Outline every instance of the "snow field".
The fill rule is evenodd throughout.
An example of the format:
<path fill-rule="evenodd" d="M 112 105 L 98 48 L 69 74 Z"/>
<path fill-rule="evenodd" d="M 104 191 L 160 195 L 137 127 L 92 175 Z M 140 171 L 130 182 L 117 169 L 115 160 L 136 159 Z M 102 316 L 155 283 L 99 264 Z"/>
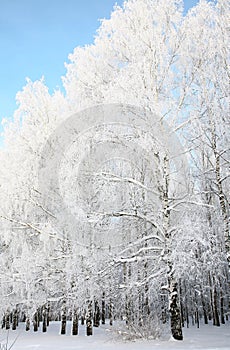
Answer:
<path fill-rule="evenodd" d="M 90 337 L 85 336 L 85 326 L 79 326 L 79 336 L 71 336 L 71 322 L 67 326 L 67 335 L 59 335 L 60 322 L 51 322 L 47 333 L 42 333 L 40 330 L 36 333 L 32 330 L 28 332 L 25 331 L 25 325 L 21 324 L 17 331 L 12 331 L 0 330 L 0 338 L 1 350 L 76 350 L 162 350 L 223 350 L 230 350 L 230 323 L 219 327 L 213 327 L 212 325 L 204 326 L 199 329 L 192 327 L 188 329 L 184 329 L 184 341 L 180 342 L 170 339 L 166 341 L 154 340 L 122 341 L 114 331 L 114 327 L 107 325 L 102 326 L 93 329 L 94 335 Z M 8 336 L 8 347 L 5 346 Z M 11 346 L 15 339 L 16 340 L 12 347 Z"/>

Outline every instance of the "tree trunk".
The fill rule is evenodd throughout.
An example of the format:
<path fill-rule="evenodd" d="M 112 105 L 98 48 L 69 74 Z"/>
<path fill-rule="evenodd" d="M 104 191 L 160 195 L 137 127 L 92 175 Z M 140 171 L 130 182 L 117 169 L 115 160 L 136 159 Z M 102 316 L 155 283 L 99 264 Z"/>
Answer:
<path fill-rule="evenodd" d="M 34 328 L 34 332 L 37 332 L 38 330 L 38 312 L 36 311 L 34 315 L 33 324 Z"/>
<path fill-rule="evenodd" d="M 93 335 L 92 318 L 92 304 L 91 300 L 88 304 L 88 308 L 86 316 L 86 332 L 87 336 L 91 336 Z"/>
<path fill-rule="evenodd" d="M 184 326 L 184 309 L 182 301 L 182 298 L 180 298 L 180 303 L 181 317 L 181 322 L 183 328 Z M 182 296 L 182 287 L 180 282 L 180 288 L 179 286 L 180 292 L 180 296 Z"/>
<path fill-rule="evenodd" d="M 85 312 L 86 311 L 82 310 L 81 315 L 81 325 L 84 325 L 85 317 Z"/>
<path fill-rule="evenodd" d="M 179 340 L 183 340 L 182 329 L 181 320 L 180 309 L 178 301 L 178 297 L 177 284 L 172 278 L 169 278 L 169 289 L 170 293 L 169 298 L 169 307 L 171 322 L 171 332 L 174 339 Z"/>
<path fill-rule="evenodd" d="M 44 305 L 42 312 L 42 332 L 47 332 L 47 310 L 45 306 Z"/>
<path fill-rule="evenodd" d="M 215 325 L 219 327 L 220 325 L 219 315 L 218 310 L 218 298 L 216 286 L 214 288 L 213 298 L 214 296 L 213 304 L 214 302 L 214 311 Z"/>
<path fill-rule="evenodd" d="M 170 220 L 169 199 L 169 162 L 168 155 L 165 155 L 163 161 L 163 186 L 162 190 L 163 208 L 164 217 L 163 224 L 165 234 L 166 252 L 166 256 L 168 256 L 167 262 L 168 266 L 168 274 L 167 272 L 168 277 L 169 295 L 169 307 L 171 328 L 171 332 L 174 339 L 179 340 L 183 340 L 182 330 L 181 319 L 180 305 L 178 301 L 178 288 L 177 284 L 174 280 L 173 272 L 173 268 L 172 264 L 170 260 L 171 248 L 171 244 L 170 242 L 171 238 L 171 234 L 169 229 L 170 225 Z"/>
<path fill-rule="evenodd" d="M 109 307 L 109 316 L 110 324 L 112 327 L 113 323 L 113 306 L 112 301 L 110 298 Z"/>
<path fill-rule="evenodd" d="M 200 326 L 199 318 L 199 314 L 198 307 L 195 312 L 195 321 L 196 319 L 197 328 L 201 327 Z"/>
<path fill-rule="evenodd" d="M 66 333 L 66 318 L 67 320 L 66 313 L 66 303 L 67 302 L 63 301 L 62 311 L 61 318 L 61 335 L 67 334 Z"/>
<path fill-rule="evenodd" d="M 95 327 L 99 327 L 100 323 L 100 311 L 99 306 L 97 301 L 95 301 L 94 304 L 94 311 L 93 322 L 93 326 Z"/>
<path fill-rule="evenodd" d="M 9 330 L 10 328 L 10 313 L 7 311 L 5 319 L 6 320 L 5 325 L 6 323 L 6 330 Z"/>
<path fill-rule="evenodd" d="M 30 320 L 28 316 L 26 319 L 26 331 L 29 331 L 30 329 Z"/>
<path fill-rule="evenodd" d="M 7 316 L 3 315 L 2 322 L 2 329 L 4 329 L 6 325 L 6 317 Z"/>
<path fill-rule="evenodd" d="M 203 293 L 201 290 L 201 300 L 203 311 L 204 319 L 204 323 L 207 324 L 208 324 L 208 317 L 205 303 Z"/>
<path fill-rule="evenodd" d="M 72 335 L 78 335 L 78 313 L 76 308 L 74 308 L 73 313 L 73 318 L 72 323 L 73 321 L 72 330 Z"/>
<path fill-rule="evenodd" d="M 125 310 L 126 316 L 126 325 L 130 325 L 131 321 L 131 304 L 129 296 L 126 294 Z M 110 321 L 111 319 L 112 314 L 110 317 Z M 109 324 L 112 325 L 112 323 Z M 111 304 L 110 307 L 111 309 Z"/>
<path fill-rule="evenodd" d="M 15 309 L 14 311 L 13 309 L 12 318 L 12 330 L 16 330 L 17 326 L 17 309 Z"/>
<path fill-rule="evenodd" d="M 214 153 L 216 161 L 216 170 L 215 168 L 216 175 L 217 185 L 219 193 L 218 192 L 219 196 L 218 196 L 222 215 L 224 224 L 224 230 L 225 246 L 227 254 L 228 261 L 230 264 L 230 254 L 229 256 L 230 250 L 230 245 L 229 226 L 229 216 L 225 200 L 225 195 L 223 189 L 221 177 L 220 155 L 217 153 L 216 144 L 216 140 L 215 138 L 214 147 Z"/>
<path fill-rule="evenodd" d="M 209 277 L 210 291 L 210 315 L 209 320 L 213 319 L 213 323 L 214 327 L 216 325 L 215 322 L 216 322 L 214 310 L 213 295 L 213 291 L 212 293 L 213 287 L 211 276 L 211 273 L 209 273 L 208 279 Z"/>
<path fill-rule="evenodd" d="M 221 323 L 224 324 L 225 324 L 224 309 L 224 302 L 223 293 L 221 289 L 220 294 L 220 307 L 221 319 Z"/>
<path fill-rule="evenodd" d="M 46 323 L 47 321 L 47 328 L 49 326 L 50 318 L 50 304 L 48 304 L 47 309 L 47 318 Z"/>
<path fill-rule="evenodd" d="M 102 312 L 101 316 L 102 324 L 105 324 L 105 317 L 106 313 L 105 304 L 105 292 L 103 292 L 102 299 Z"/>

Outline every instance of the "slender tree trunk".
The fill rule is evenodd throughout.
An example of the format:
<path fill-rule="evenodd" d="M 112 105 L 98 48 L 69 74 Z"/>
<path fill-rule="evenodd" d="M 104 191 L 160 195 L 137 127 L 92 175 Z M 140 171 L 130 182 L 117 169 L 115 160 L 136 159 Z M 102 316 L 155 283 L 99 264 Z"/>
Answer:
<path fill-rule="evenodd" d="M 217 185 L 219 194 L 219 201 L 224 224 L 224 230 L 225 246 L 227 254 L 229 254 L 230 252 L 230 245 L 229 226 L 229 216 L 226 203 L 225 200 L 225 195 L 223 189 L 221 177 L 221 173 L 220 156 L 217 152 L 216 143 L 216 133 L 214 136 L 214 132 L 213 130 L 214 146 L 214 153 L 216 161 L 216 169 L 215 169 Z M 230 263 L 230 256 L 228 259 L 229 265 Z"/>
<path fill-rule="evenodd" d="M 93 334 L 92 317 L 92 303 L 90 300 L 88 303 L 88 309 L 86 315 L 86 332 L 87 336 L 92 336 Z"/>
<path fill-rule="evenodd" d="M 126 294 L 125 310 L 126 316 L 126 325 L 130 325 L 131 321 L 131 305 L 129 296 Z M 112 322 L 110 322 L 110 325 L 112 325 Z M 110 319 L 111 321 L 111 317 L 110 315 Z"/>
<path fill-rule="evenodd" d="M 7 311 L 5 319 L 6 320 L 5 324 L 6 322 L 6 330 L 9 330 L 10 328 L 10 313 Z"/>
<path fill-rule="evenodd" d="M 225 324 L 224 309 L 224 302 L 223 293 L 221 289 L 220 294 L 220 307 L 221 319 L 221 323 L 224 324 Z"/>
<path fill-rule="evenodd" d="M 40 326 L 40 322 L 42 322 L 42 309 L 41 306 L 38 310 L 38 328 Z"/>
<path fill-rule="evenodd" d="M 149 293 L 149 288 L 148 283 L 146 283 L 144 288 L 145 294 L 144 309 L 144 315 L 146 320 L 147 320 L 150 314 L 149 300 L 148 291 Z"/>
<path fill-rule="evenodd" d="M 81 325 L 84 325 L 85 319 L 85 310 L 81 310 Z"/>
<path fill-rule="evenodd" d="M 34 315 L 33 324 L 34 328 L 34 332 L 37 332 L 38 330 L 38 312 L 36 311 Z"/>
<path fill-rule="evenodd" d="M 221 172 L 221 158 L 220 154 L 218 150 L 216 125 L 214 121 L 214 117 L 211 110 L 209 110 L 210 115 L 211 139 L 211 146 L 214 154 L 215 162 L 215 175 L 216 179 L 217 191 L 219 202 L 220 208 L 220 212 L 222 216 L 223 220 L 224 228 L 224 232 L 225 248 L 227 255 L 228 262 L 230 265 L 230 242 L 229 227 L 229 223 L 228 204 L 225 198 L 225 194 L 223 188 L 222 181 L 223 183 Z"/>
<path fill-rule="evenodd" d="M 66 301 L 63 301 L 62 311 L 61 318 L 61 335 L 67 334 L 66 333 L 66 323 L 67 319 L 66 312 Z"/>
<path fill-rule="evenodd" d="M 163 207 L 163 211 L 164 215 L 163 224 L 165 235 L 166 251 L 166 255 L 168 255 L 168 275 L 169 297 L 169 308 L 170 314 L 171 332 L 174 339 L 179 340 L 183 340 L 180 304 L 178 300 L 178 287 L 177 283 L 174 278 L 173 268 L 172 264 L 170 260 L 171 250 L 171 244 L 170 242 L 171 238 L 171 234 L 169 229 L 170 225 L 170 218 L 171 212 L 169 208 L 169 162 L 168 155 L 165 155 L 163 161 L 163 186 L 162 191 Z"/>
<path fill-rule="evenodd" d="M 15 310 L 17 311 L 16 318 L 16 327 L 20 326 L 19 325 L 19 314 L 18 309 Z"/>
<path fill-rule="evenodd" d="M 224 302 L 223 293 L 221 290 L 220 295 L 220 313 L 221 323 L 224 324 L 225 324 L 224 313 Z"/>
<path fill-rule="evenodd" d="M 142 311 L 143 307 L 143 303 L 142 288 L 140 287 L 138 287 L 138 326 L 141 327 L 142 327 L 143 323 L 143 313 Z M 138 283 L 140 283 L 141 279 L 141 266 L 139 266 L 138 269 Z M 163 315 L 163 310 L 162 312 L 162 317 Z M 163 296 L 162 295 L 162 300 L 163 300 Z M 163 304 L 163 302 L 162 301 L 162 306 Z"/>
<path fill-rule="evenodd" d="M 195 314 L 195 318 L 197 326 L 198 329 L 200 327 L 199 314 L 198 308 L 196 308 Z"/>
<path fill-rule="evenodd" d="M 48 302 L 47 309 L 47 322 L 46 320 L 47 324 L 47 327 L 49 327 L 50 319 L 50 305 Z"/>
<path fill-rule="evenodd" d="M 42 312 L 42 332 L 47 332 L 47 309 L 44 305 Z"/>
<path fill-rule="evenodd" d="M 195 303 L 195 321 L 198 329 L 200 327 L 199 312 L 198 305 L 199 301 L 198 300 L 198 296 L 196 290 L 195 291 L 195 299 L 194 297 L 195 301 L 194 299 Z M 196 283 L 196 278 L 195 280 L 195 285 Z M 198 259 L 198 256 L 197 257 Z"/>
<path fill-rule="evenodd" d="M 165 324 L 166 324 L 167 320 L 166 303 L 166 299 L 165 295 L 161 295 L 161 313 L 162 323 Z"/>
<path fill-rule="evenodd" d="M 201 300 L 203 311 L 204 319 L 204 323 L 207 324 L 208 324 L 208 317 L 205 304 L 204 298 L 202 290 L 201 291 Z"/>
<path fill-rule="evenodd" d="M 12 318 L 12 330 L 16 330 L 17 326 L 17 309 L 15 309 L 14 311 L 13 309 Z"/>
<path fill-rule="evenodd" d="M 72 335 L 78 335 L 78 315 L 77 308 L 74 308 L 73 313 L 73 318 L 72 323 L 73 321 L 72 328 Z"/>
<path fill-rule="evenodd" d="M 3 315 L 2 322 L 2 328 L 3 330 L 6 326 L 6 317 L 7 316 Z"/>
<path fill-rule="evenodd" d="M 220 291 L 220 312 L 221 324 L 225 324 L 225 320 L 224 313 L 225 313 L 224 300 L 223 292 L 224 288 L 224 283 L 222 283 L 221 279 L 219 279 Z"/>
<path fill-rule="evenodd" d="M 98 302 L 99 301 L 95 300 L 94 305 L 94 311 L 93 322 L 93 326 L 95 327 L 99 327 L 100 323 L 100 311 L 99 307 Z"/>
<path fill-rule="evenodd" d="M 218 310 L 218 298 L 216 286 L 214 288 L 213 299 L 214 309 L 215 325 L 219 327 L 220 325 L 219 315 Z"/>
<path fill-rule="evenodd" d="M 181 317 L 181 322 L 183 328 L 184 326 L 184 309 L 182 301 L 182 297 L 180 297 L 180 303 Z M 182 296 L 182 287 L 180 282 L 180 286 L 179 288 L 180 292 L 180 296 Z"/>
<path fill-rule="evenodd" d="M 129 305 L 127 292 L 125 292 L 125 317 L 126 325 L 128 325 L 130 320 L 129 313 Z M 125 261 L 123 264 L 123 282 L 126 287 L 128 283 L 128 281 L 127 283 L 128 277 L 127 268 L 127 264 Z M 110 306 L 109 304 L 109 313 L 110 313 L 111 304 Z M 111 315 L 109 314 L 109 317 L 111 321 Z"/>
<path fill-rule="evenodd" d="M 212 288 L 213 290 L 213 286 L 211 277 L 211 273 L 209 273 L 209 277 L 210 291 L 210 306 L 211 310 L 210 311 L 210 315 L 213 321 L 213 325 L 215 326 L 216 325 L 215 321 L 216 322 L 214 311 L 213 295 Z"/>
<path fill-rule="evenodd" d="M 109 316 L 110 324 L 112 327 L 113 323 L 113 306 L 112 299 L 110 299 L 109 306 Z"/>
<path fill-rule="evenodd" d="M 186 325 L 188 329 L 189 327 L 189 316 L 187 302 L 185 307 L 186 319 Z"/>
<path fill-rule="evenodd" d="M 106 308 L 105 310 L 105 292 L 103 292 L 102 299 L 102 311 L 101 318 L 102 324 L 105 324 Z"/>

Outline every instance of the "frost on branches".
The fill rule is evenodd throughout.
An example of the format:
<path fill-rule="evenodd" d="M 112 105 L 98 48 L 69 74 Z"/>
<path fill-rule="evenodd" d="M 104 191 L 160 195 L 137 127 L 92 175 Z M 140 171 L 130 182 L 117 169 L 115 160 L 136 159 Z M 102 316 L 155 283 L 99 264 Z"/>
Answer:
<path fill-rule="evenodd" d="M 40 324 L 45 333 L 51 319 L 61 321 L 60 333 L 65 334 L 67 321 L 72 320 L 72 334 L 77 336 L 79 322 L 86 325 L 86 335 L 93 335 L 93 328 L 108 322 L 128 337 L 160 337 L 169 331 L 176 340 L 183 340 L 182 328 L 186 325 L 212 322 L 216 326 L 224 324 L 229 316 L 229 274 L 230 252 L 229 223 L 229 69 L 228 40 L 229 6 L 228 1 L 207 2 L 203 0 L 184 17 L 182 0 L 127 0 L 122 7 L 115 6 L 110 19 L 102 21 L 93 45 L 76 48 L 69 58 L 63 83 L 66 94 L 57 91 L 51 96 L 43 80 L 33 82 L 29 80 L 17 97 L 19 107 L 15 112 L 13 121 L 4 126 L 5 145 L 0 153 L 1 167 L 1 204 L 0 211 L 1 233 L 0 310 L 3 327 L 16 329 L 18 321 L 25 321 L 27 331 L 31 326 L 36 332 Z"/>

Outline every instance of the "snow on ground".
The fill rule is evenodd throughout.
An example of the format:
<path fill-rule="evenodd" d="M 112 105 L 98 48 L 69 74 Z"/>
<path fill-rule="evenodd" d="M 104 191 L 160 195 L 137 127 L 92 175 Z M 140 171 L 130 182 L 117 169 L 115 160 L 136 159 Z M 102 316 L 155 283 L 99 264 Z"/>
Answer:
<path fill-rule="evenodd" d="M 162 350 L 218 350 L 230 350 L 230 323 L 220 327 L 206 326 L 202 325 L 200 329 L 193 327 L 184 330 L 184 341 L 180 342 L 170 339 L 169 341 L 149 340 L 140 340 L 133 342 L 126 342 L 119 340 L 112 330 L 112 327 L 106 325 L 99 328 L 94 328 L 94 335 L 90 337 L 85 337 L 85 328 L 80 326 L 78 336 L 71 336 L 71 325 L 68 323 L 67 331 L 67 335 L 59 335 L 60 322 L 52 322 L 47 333 L 41 333 L 41 331 L 34 333 L 32 330 L 27 333 L 24 329 L 25 325 L 22 323 L 17 331 L 12 331 L 0 330 L 0 349 L 5 350 L 4 345 L 8 336 L 9 338 L 7 350 L 10 350 L 10 346 L 18 335 L 16 342 L 12 347 L 13 350 Z"/>

